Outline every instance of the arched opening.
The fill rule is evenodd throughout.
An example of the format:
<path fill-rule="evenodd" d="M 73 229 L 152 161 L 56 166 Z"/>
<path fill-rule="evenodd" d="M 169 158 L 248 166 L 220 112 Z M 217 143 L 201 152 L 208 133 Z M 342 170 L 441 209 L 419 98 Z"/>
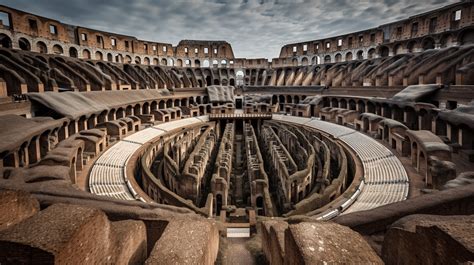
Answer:
<path fill-rule="evenodd" d="M 303 66 L 307 66 L 309 63 L 309 61 L 307 57 L 304 57 L 302 60 L 302 64 Z"/>
<path fill-rule="evenodd" d="M 174 66 L 175 64 L 174 65 L 174 60 L 170 58 L 169 57 L 168 64 L 170 66 Z"/>
<path fill-rule="evenodd" d="M 29 51 L 31 50 L 31 46 L 29 41 L 28 40 L 24 38 L 21 38 L 18 40 L 20 49 L 23 50 Z"/>
<path fill-rule="evenodd" d="M 0 46 L 4 48 L 12 48 L 12 42 L 10 38 L 10 37 L 5 34 L 0 34 Z"/>
<path fill-rule="evenodd" d="M 400 44 L 396 44 L 393 49 L 393 54 L 395 55 L 402 54 L 403 52 L 403 48 L 401 44 L 399 43 Z"/>
<path fill-rule="evenodd" d="M 88 51 L 90 50 L 84 49 L 82 53 L 82 57 L 85 59 L 91 59 L 91 53 Z"/>
<path fill-rule="evenodd" d="M 158 105 L 159 109 L 165 109 L 165 102 L 163 101 L 159 101 Z"/>
<path fill-rule="evenodd" d="M 99 60 L 102 61 L 103 59 L 103 54 L 101 52 L 97 51 L 95 54 L 95 60 Z"/>
<path fill-rule="evenodd" d="M 345 60 L 347 61 L 349 61 L 353 60 L 353 56 L 352 52 L 348 52 L 347 54 L 346 52 Z"/>
<path fill-rule="evenodd" d="M 321 64 L 321 58 L 318 56 L 314 56 L 312 59 L 312 65 L 319 64 Z"/>
<path fill-rule="evenodd" d="M 136 56 L 135 59 L 135 64 L 141 64 L 141 58 L 138 56 Z"/>
<path fill-rule="evenodd" d="M 375 54 L 375 50 L 376 49 L 372 48 L 368 50 L 367 58 L 369 59 L 373 59 Z"/>
<path fill-rule="evenodd" d="M 218 67 L 218 61 L 217 60 L 214 60 L 212 61 L 213 67 Z"/>
<path fill-rule="evenodd" d="M 72 47 L 70 47 L 69 50 L 69 56 L 73 58 L 77 58 L 78 56 L 78 52 L 76 48 Z"/>
<path fill-rule="evenodd" d="M 388 57 L 389 55 L 389 48 L 386 46 L 381 46 L 380 49 L 379 53 L 380 57 L 385 58 L 383 57 Z"/>
<path fill-rule="evenodd" d="M 422 47 L 424 51 L 425 50 L 434 49 L 435 48 L 434 41 L 432 38 L 425 38 L 422 43 Z"/>
<path fill-rule="evenodd" d="M 158 65 L 159 63 L 159 62 L 158 58 L 154 58 L 153 61 L 153 65 Z"/>
<path fill-rule="evenodd" d="M 221 66 L 225 67 L 226 65 L 227 67 L 227 62 L 224 58 L 222 61 L 221 59 Z"/>
<path fill-rule="evenodd" d="M 338 52 L 335 56 L 335 62 L 337 63 L 342 61 L 342 55 L 339 53 Z"/>
<path fill-rule="evenodd" d="M 129 64 L 133 61 L 132 60 L 131 56 L 127 55 L 124 57 L 124 62 L 125 64 Z"/>
<path fill-rule="evenodd" d="M 180 58 L 179 60 L 178 58 L 176 66 L 178 67 L 182 67 L 183 66 L 183 62 Z"/>
<path fill-rule="evenodd" d="M 474 43 L 474 28 L 468 28 L 460 33 L 458 39 L 459 43 L 462 45 L 473 43 Z"/>
<path fill-rule="evenodd" d="M 409 42 L 408 42 L 406 47 L 407 51 L 411 53 L 414 52 L 415 47 L 416 49 L 416 43 L 417 45 L 416 41 L 411 41 Z"/>
<path fill-rule="evenodd" d="M 292 65 L 294 66 L 298 66 L 298 61 L 295 57 L 293 60 L 292 58 Z"/>
<path fill-rule="evenodd" d="M 40 53 L 46 54 L 48 52 L 47 47 L 45 43 L 41 41 L 38 41 L 36 44 L 37 51 Z"/>
<path fill-rule="evenodd" d="M 164 57 L 162 60 L 161 58 L 161 65 L 165 65 L 166 67 L 167 63 L 167 61 Z"/>
<path fill-rule="evenodd" d="M 197 60 L 197 58 L 194 62 L 194 67 L 200 67 L 200 60 Z"/>
<path fill-rule="evenodd" d="M 60 45 L 56 44 L 53 47 L 53 53 L 58 55 L 62 55 L 63 53 L 63 49 Z"/>
<path fill-rule="evenodd" d="M 324 58 L 324 63 L 331 63 L 331 56 L 330 55 L 326 55 Z"/>
<path fill-rule="evenodd" d="M 146 65 L 150 65 L 150 59 L 147 57 L 145 57 L 144 60 L 144 64 Z"/>
<path fill-rule="evenodd" d="M 119 55 L 116 55 L 115 60 L 117 63 L 122 63 L 123 62 L 123 58 L 121 54 L 117 54 Z"/>
<path fill-rule="evenodd" d="M 364 59 L 363 56 L 363 51 L 361 50 L 360 49 L 357 53 L 357 60 L 363 60 Z"/>
<path fill-rule="evenodd" d="M 203 67 L 209 67 L 210 63 L 209 64 L 209 60 L 204 60 L 203 63 Z"/>
<path fill-rule="evenodd" d="M 113 57 L 111 53 L 108 53 L 107 56 L 107 61 L 112 62 L 113 61 Z"/>

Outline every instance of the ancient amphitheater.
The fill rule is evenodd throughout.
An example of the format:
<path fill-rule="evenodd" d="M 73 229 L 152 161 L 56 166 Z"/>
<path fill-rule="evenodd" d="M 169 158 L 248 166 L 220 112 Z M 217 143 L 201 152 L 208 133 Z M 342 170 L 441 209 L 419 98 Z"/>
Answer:
<path fill-rule="evenodd" d="M 474 260 L 474 1 L 463 1 L 412 17 L 352 33 L 282 46 L 279 57 L 271 60 L 236 58 L 230 44 L 224 41 L 183 40 L 176 46 L 72 25 L 0 5 L 0 264 L 373 264 L 466 264 Z"/>

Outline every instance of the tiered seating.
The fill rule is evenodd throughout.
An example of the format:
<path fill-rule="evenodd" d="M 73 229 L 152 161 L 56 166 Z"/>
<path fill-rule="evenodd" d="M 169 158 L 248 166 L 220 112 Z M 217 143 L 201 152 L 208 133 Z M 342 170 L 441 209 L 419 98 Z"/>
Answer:
<path fill-rule="evenodd" d="M 281 115 L 273 115 L 273 119 L 300 124 L 314 128 L 327 133 L 342 141 L 350 147 L 356 152 L 362 163 L 364 171 L 363 185 L 359 187 L 360 191 L 357 195 L 352 197 L 353 202 L 344 203 L 343 209 L 344 213 L 366 210 L 378 207 L 387 204 L 407 199 L 409 189 L 408 178 L 406 171 L 399 159 L 387 148 L 372 138 L 350 128 L 327 122 L 322 121 L 318 119 L 314 119 Z M 336 216 L 337 214 L 331 213 L 330 218 Z"/>
<path fill-rule="evenodd" d="M 147 128 L 131 135 L 113 145 L 98 158 L 92 167 L 89 178 L 89 186 L 91 193 L 99 195 L 107 196 L 123 200 L 133 200 L 140 199 L 138 195 L 131 186 L 125 172 L 125 168 L 129 158 L 144 144 L 169 131 L 185 126 L 209 121 L 207 117 L 197 117 L 174 121 Z"/>

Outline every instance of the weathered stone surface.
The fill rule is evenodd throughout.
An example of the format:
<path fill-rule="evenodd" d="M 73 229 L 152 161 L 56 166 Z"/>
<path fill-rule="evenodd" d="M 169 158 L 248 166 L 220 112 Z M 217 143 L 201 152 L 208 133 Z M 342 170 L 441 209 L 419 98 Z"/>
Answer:
<path fill-rule="evenodd" d="M 381 260 L 361 235 L 353 231 L 349 228 L 330 222 L 307 222 L 303 223 L 289 225 L 289 229 L 285 230 L 285 253 L 284 264 L 382 264 Z"/>
<path fill-rule="evenodd" d="M 421 196 L 395 203 L 382 206 L 369 211 L 357 212 L 341 215 L 333 219 L 335 222 L 349 227 L 354 230 L 365 235 L 369 235 L 379 232 L 383 232 L 393 223 L 403 217 L 414 214 L 454 215 L 469 215 L 474 214 L 474 183 L 463 187 L 459 187 Z"/>
<path fill-rule="evenodd" d="M 383 243 L 382 254 L 383 259 L 386 264 L 458 264 L 470 261 L 474 261 L 474 216 L 447 216 L 425 215 L 412 215 L 401 219 L 392 225 L 386 235 Z"/>
<path fill-rule="evenodd" d="M 119 222 L 111 224 L 104 213 L 97 209 L 74 205 L 54 204 L 36 215 L 0 232 L 0 263 L 24 263 L 39 262 L 63 264 L 93 264 L 114 263 L 125 264 L 131 262 L 143 262 L 145 258 L 143 254 L 146 250 L 145 226 L 142 222 L 132 221 Z"/>
<path fill-rule="evenodd" d="M 149 257 L 145 264 L 214 264 L 217 256 L 219 241 L 218 231 L 215 223 L 205 220 L 172 220 L 166 228 L 162 236 L 155 245 Z"/>
<path fill-rule="evenodd" d="M 38 201 L 25 192 L 19 191 L 0 191 L 0 230 L 3 230 L 24 220 L 34 215 L 39 211 L 39 205 Z"/>
<path fill-rule="evenodd" d="M 283 264 L 285 253 L 285 230 L 288 229 L 288 223 L 283 221 L 266 221 L 262 223 L 262 248 L 265 255 L 270 264 Z"/>
<path fill-rule="evenodd" d="M 145 224 L 141 221 L 127 220 L 125 221 L 113 222 L 111 228 L 112 233 L 111 238 L 114 238 L 109 253 L 111 253 L 113 258 L 113 264 L 141 264 L 147 259 L 147 241 Z"/>

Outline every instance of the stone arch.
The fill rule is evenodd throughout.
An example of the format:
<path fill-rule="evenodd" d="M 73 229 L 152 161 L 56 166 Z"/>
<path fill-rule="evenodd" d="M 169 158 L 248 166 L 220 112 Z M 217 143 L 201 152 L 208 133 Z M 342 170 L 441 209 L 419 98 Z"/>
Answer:
<path fill-rule="evenodd" d="M 402 54 L 403 52 L 403 47 L 401 43 L 397 43 L 399 44 L 394 45 L 393 50 L 393 54 L 395 55 Z"/>
<path fill-rule="evenodd" d="M 321 58 L 318 56 L 314 56 L 312 59 L 312 65 L 319 64 L 321 64 Z"/>
<path fill-rule="evenodd" d="M 209 67 L 210 66 L 209 59 L 208 61 L 207 59 L 203 61 L 203 67 Z"/>
<path fill-rule="evenodd" d="M 369 59 L 374 59 L 375 55 L 375 48 L 372 48 L 368 50 L 367 57 Z"/>
<path fill-rule="evenodd" d="M 417 41 L 413 40 L 408 42 L 407 41 L 406 50 L 411 53 L 415 51 L 416 48 L 417 50 L 418 46 L 418 45 Z"/>
<path fill-rule="evenodd" d="M 95 54 L 95 60 L 99 60 L 102 61 L 103 59 L 103 54 L 99 51 L 98 50 Z"/>
<path fill-rule="evenodd" d="M 461 45 L 469 44 L 470 43 L 474 43 L 474 27 L 468 27 L 470 28 L 463 29 L 458 35 L 458 43 Z"/>
<path fill-rule="evenodd" d="M 434 49 L 435 47 L 435 43 L 434 39 L 430 37 L 425 37 L 427 38 L 424 38 L 422 42 L 422 46 L 423 50 L 427 50 Z"/>
<path fill-rule="evenodd" d="M 182 67 L 183 65 L 183 61 L 181 59 L 177 59 L 176 64 L 177 67 Z"/>
<path fill-rule="evenodd" d="M 347 52 L 345 56 L 345 61 L 352 61 L 353 60 L 353 56 L 352 52 Z"/>
<path fill-rule="evenodd" d="M 153 58 L 153 65 L 159 65 L 159 59 L 157 58 Z"/>
<path fill-rule="evenodd" d="M 118 63 L 123 63 L 123 56 L 121 54 L 117 54 L 115 57 L 115 61 Z"/>
<path fill-rule="evenodd" d="M 45 43 L 41 41 L 38 41 L 36 44 L 36 48 L 39 53 L 44 53 L 44 54 L 48 53 L 48 51 L 47 47 Z"/>
<path fill-rule="evenodd" d="M 309 65 L 309 61 L 307 57 L 303 57 L 301 61 L 301 65 L 305 66 Z"/>
<path fill-rule="evenodd" d="M 440 48 L 444 48 L 452 46 L 455 39 L 453 35 L 449 33 L 442 35 L 440 39 Z"/>
<path fill-rule="evenodd" d="M 74 47 L 70 47 L 69 50 L 69 56 L 73 58 L 78 58 L 78 52 L 76 48 Z"/>
<path fill-rule="evenodd" d="M 141 58 L 138 56 L 136 56 L 134 61 L 136 65 L 137 64 L 141 64 Z"/>
<path fill-rule="evenodd" d="M 295 58 L 293 58 L 292 61 L 292 65 L 294 66 L 298 66 L 298 60 Z"/>
<path fill-rule="evenodd" d="M 124 57 L 124 62 L 125 64 L 129 64 L 133 61 L 132 60 L 131 56 L 127 55 Z"/>
<path fill-rule="evenodd" d="M 82 57 L 86 59 L 91 59 L 91 54 L 89 50 L 85 49 L 84 49 L 82 53 Z"/>
<path fill-rule="evenodd" d="M 19 38 L 18 42 L 19 44 L 19 48 L 22 50 L 31 51 L 31 45 L 29 41 L 25 38 Z"/>
<path fill-rule="evenodd" d="M 63 48 L 59 44 L 55 44 L 54 46 L 53 44 L 53 50 L 52 48 L 53 53 L 58 55 L 62 55 L 64 52 Z"/>
<path fill-rule="evenodd" d="M 161 61 L 161 65 L 165 65 L 166 66 L 167 65 L 167 61 L 166 58 L 162 58 Z"/>
<path fill-rule="evenodd" d="M 212 64 L 213 67 L 218 67 L 218 61 L 217 60 L 213 60 L 212 62 L 213 66 Z"/>
<path fill-rule="evenodd" d="M 357 60 L 363 60 L 364 59 L 363 54 L 363 50 L 359 50 L 359 52 L 358 50 L 356 54 Z"/>
<path fill-rule="evenodd" d="M 331 63 L 332 59 L 331 61 L 331 56 L 330 55 L 326 55 L 324 58 L 324 63 Z"/>
<path fill-rule="evenodd" d="M 112 62 L 113 60 L 113 55 L 111 53 L 107 53 L 107 61 Z"/>
<path fill-rule="evenodd" d="M 7 35 L 5 34 L 0 34 L 0 47 L 7 48 L 12 48 L 12 42 L 11 38 Z"/>
<path fill-rule="evenodd" d="M 150 65 L 150 59 L 147 57 L 145 57 L 144 60 L 144 64 L 146 65 Z"/>
<path fill-rule="evenodd" d="M 379 49 L 379 56 L 383 58 L 386 57 L 388 57 L 390 53 L 390 51 L 388 47 L 386 46 L 381 46 Z"/>
<path fill-rule="evenodd" d="M 339 53 L 338 52 L 335 56 L 335 62 L 337 63 L 342 61 L 342 55 Z"/>
<path fill-rule="evenodd" d="M 169 58 L 168 61 L 168 65 L 170 66 L 174 66 L 175 64 L 174 60 L 171 58 Z"/>

